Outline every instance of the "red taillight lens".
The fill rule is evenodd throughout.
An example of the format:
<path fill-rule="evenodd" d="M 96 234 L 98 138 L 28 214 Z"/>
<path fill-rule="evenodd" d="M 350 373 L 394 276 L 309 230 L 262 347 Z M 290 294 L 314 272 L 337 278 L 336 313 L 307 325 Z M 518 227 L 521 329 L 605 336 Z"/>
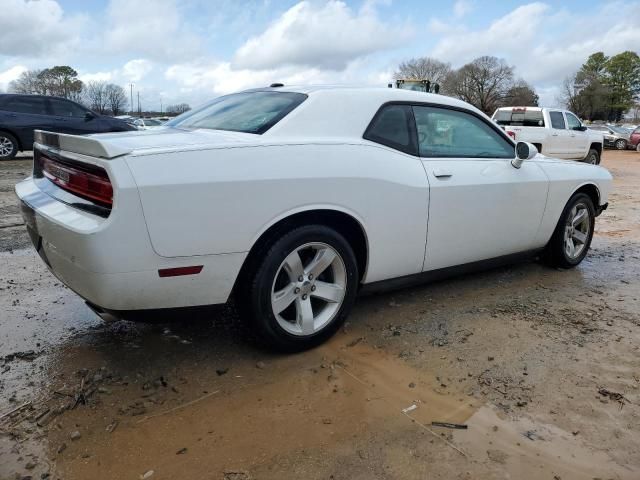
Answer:
<path fill-rule="evenodd" d="M 84 198 L 91 200 L 109 207 L 111 207 L 113 202 L 113 190 L 112 185 L 106 172 L 98 167 L 93 168 L 91 172 L 72 166 L 66 163 L 59 162 L 44 156 L 40 156 L 40 162 L 43 176 L 61 188 Z"/>
<path fill-rule="evenodd" d="M 516 139 L 516 135 L 515 132 L 511 131 L 507 131 L 507 134 L 515 140 Z"/>

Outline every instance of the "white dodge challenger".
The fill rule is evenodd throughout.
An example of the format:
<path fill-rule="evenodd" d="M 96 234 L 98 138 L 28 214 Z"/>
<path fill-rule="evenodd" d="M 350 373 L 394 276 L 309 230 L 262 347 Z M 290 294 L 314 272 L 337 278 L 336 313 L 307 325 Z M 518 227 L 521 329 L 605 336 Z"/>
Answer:
<path fill-rule="evenodd" d="M 53 274 L 84 299 L 99 314 L 130 318 L 225 302 L 232 296 L 259 336 L 273 347 L 291 351 L 312 347 L 331 336 L 346 318 L 358 292 L 437 278 L 541 254 L 553 265 L 566 268 L 579 264 L 586 255 L 593 237 L 595 217 L 606 207 L 613 178 L 604 167 L 542 157 L 530 143 L 516 144 L 485 115 L 467 103 L 443 96 L 396 89 L 332 87 L 275 87 L 225 95 L 154 130 L 78 136 L 36 131 L 33 175 L 15 186 L 27 228 L 36 249 Z"/>

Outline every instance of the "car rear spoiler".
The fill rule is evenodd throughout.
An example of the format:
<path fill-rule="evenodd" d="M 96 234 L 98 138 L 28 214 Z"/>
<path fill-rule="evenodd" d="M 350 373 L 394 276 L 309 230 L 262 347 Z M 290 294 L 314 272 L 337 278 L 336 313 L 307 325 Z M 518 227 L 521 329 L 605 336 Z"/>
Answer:
<path fill-rule="evenodd" d="M 35 130 L 34 135 L 34 141 L 38 144 L 47 147 L 52 147 L 59 150 L 107 159 L 113 158 L 124 155 L 131 152 L 131 149 L 115 145 L 109 142 L 102 141 L 95 137 L 74 135 Z"/>

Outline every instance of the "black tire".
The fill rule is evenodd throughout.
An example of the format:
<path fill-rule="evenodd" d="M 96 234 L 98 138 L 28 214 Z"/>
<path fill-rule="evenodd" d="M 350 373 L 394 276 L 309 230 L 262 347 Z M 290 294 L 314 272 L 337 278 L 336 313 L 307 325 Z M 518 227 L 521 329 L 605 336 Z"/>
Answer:
<path fill-rule="evenodd" d="M 584 258 L 588 252 L 593 236 L 595 221 L 595 208 L 590 197 L 583 193 L 576 193 L 571 198 L 563 210 L 557 225 L 551 238 L 545 249 L 545 259 L 549 265 L 561 268 L 572 268 L 578 265 Z M 565 246 L 565 230 L 571 222 L 571 214 L 575 206 L 584 206 L 588 212 L 589 220 L 589 227 L 587 237 L 584 243 L 584 247 L 579 255 L 574 258 L 568 255 Z"/>
<path fill-rule="evenodd" d="M 624 139 L 620 139 L 616 141 L 614 145 L 617 150 L 626 150 L 627 148 L 627 143 Z"/>
<path fill-rule="evenodd" d="M 350 312 L 356 297 L 359 280 L 357 261 L 352 248 L 345 238 L 333 229 L 323 225 L 308 225 L 298 227 L 270 240 L 260 250 L 256 258 L 251 259 L 247 269 L 241 276 L 237 290 L 236 301 L 240 311 L 260 343 L 271 349 L 287 352 L 301 351 L 317 346 L 332 336 L 341 326 Z M 330 246 L 340 257 L 346 273 L 345 290 L 341 305 L 328 323 L 313 334 L 305 335 L 296 335 L 289 332 L 282 327 L 274 314 L 271 297 L 274 284 L 281 273 L 280 269 L 287 256 L 299 248 L 310 243 L 322 243 Z"/>
<path fill-rule="evenodd" d="M 587 155 L 583 160 L 583 162 L 591 164 L 598 165 L 600 164 L 600 153 L 595 149 L 590 149 Z"/>
<path fill-rule="evenodd" d="M 19 145 L 15 137 L 9 133 L 0 131 L 0 160 L 9 160 L 14 158 L 18 152 Z M 11 150 L 7 153 L 8 148 Z"/>

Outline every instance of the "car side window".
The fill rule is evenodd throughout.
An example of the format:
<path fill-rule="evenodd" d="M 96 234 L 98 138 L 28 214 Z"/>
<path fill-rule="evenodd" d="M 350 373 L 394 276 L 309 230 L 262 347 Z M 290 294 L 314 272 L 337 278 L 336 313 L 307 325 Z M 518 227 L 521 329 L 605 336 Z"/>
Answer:
<path fill-rule="evenodd" d="M 578 118 L 574 115 L 568 112 L 565 112 L 567 123 L 568 128 L 573 130 L 574 129 L 581 127 L 581 123 Z"/>
<path fill-rule="evenodd" d="M 46 108 L 45 99 L 41 97 L 20 96 L 16 96 L 8 99 L 5 104 L 4 108 L 5 110 L 17 113 L 31 114 L 46 115 L 47 113 Z"/>
<path fill-rule="evenodd" d="M 556 111 L 553 111 L 549 112 L 552 128 L 557 129 L 565 129 L 565 121 L 562 112 Z"/>
<path fill-rule="evenodd" d="M 86 110 L 72 102 L 61 99 L 53 98 L 49 99 L 51 109 L 53 115 L 67 117 L 85 117 L 87 110 Z"/>
<path fill-rule="evenodd" d="M 414 106 L 413 110 L 417 129 L 419 152 L 421 157 L 451 157 L 474 158 L 514 158 L 514 145 L 503 137 L 493 128 L 481 119 L 470 113 L 451 109 L 426 106 Z"/>
<path fill-rule="evenodd" d="M 390 104 L 382 107 L 376 114 L 369 125 L 364 135 L 365 139 L 390 147 L 403 152 L 415 155 L 416 151 L 413 130 L 411 108 L 409 105 Z"/>

